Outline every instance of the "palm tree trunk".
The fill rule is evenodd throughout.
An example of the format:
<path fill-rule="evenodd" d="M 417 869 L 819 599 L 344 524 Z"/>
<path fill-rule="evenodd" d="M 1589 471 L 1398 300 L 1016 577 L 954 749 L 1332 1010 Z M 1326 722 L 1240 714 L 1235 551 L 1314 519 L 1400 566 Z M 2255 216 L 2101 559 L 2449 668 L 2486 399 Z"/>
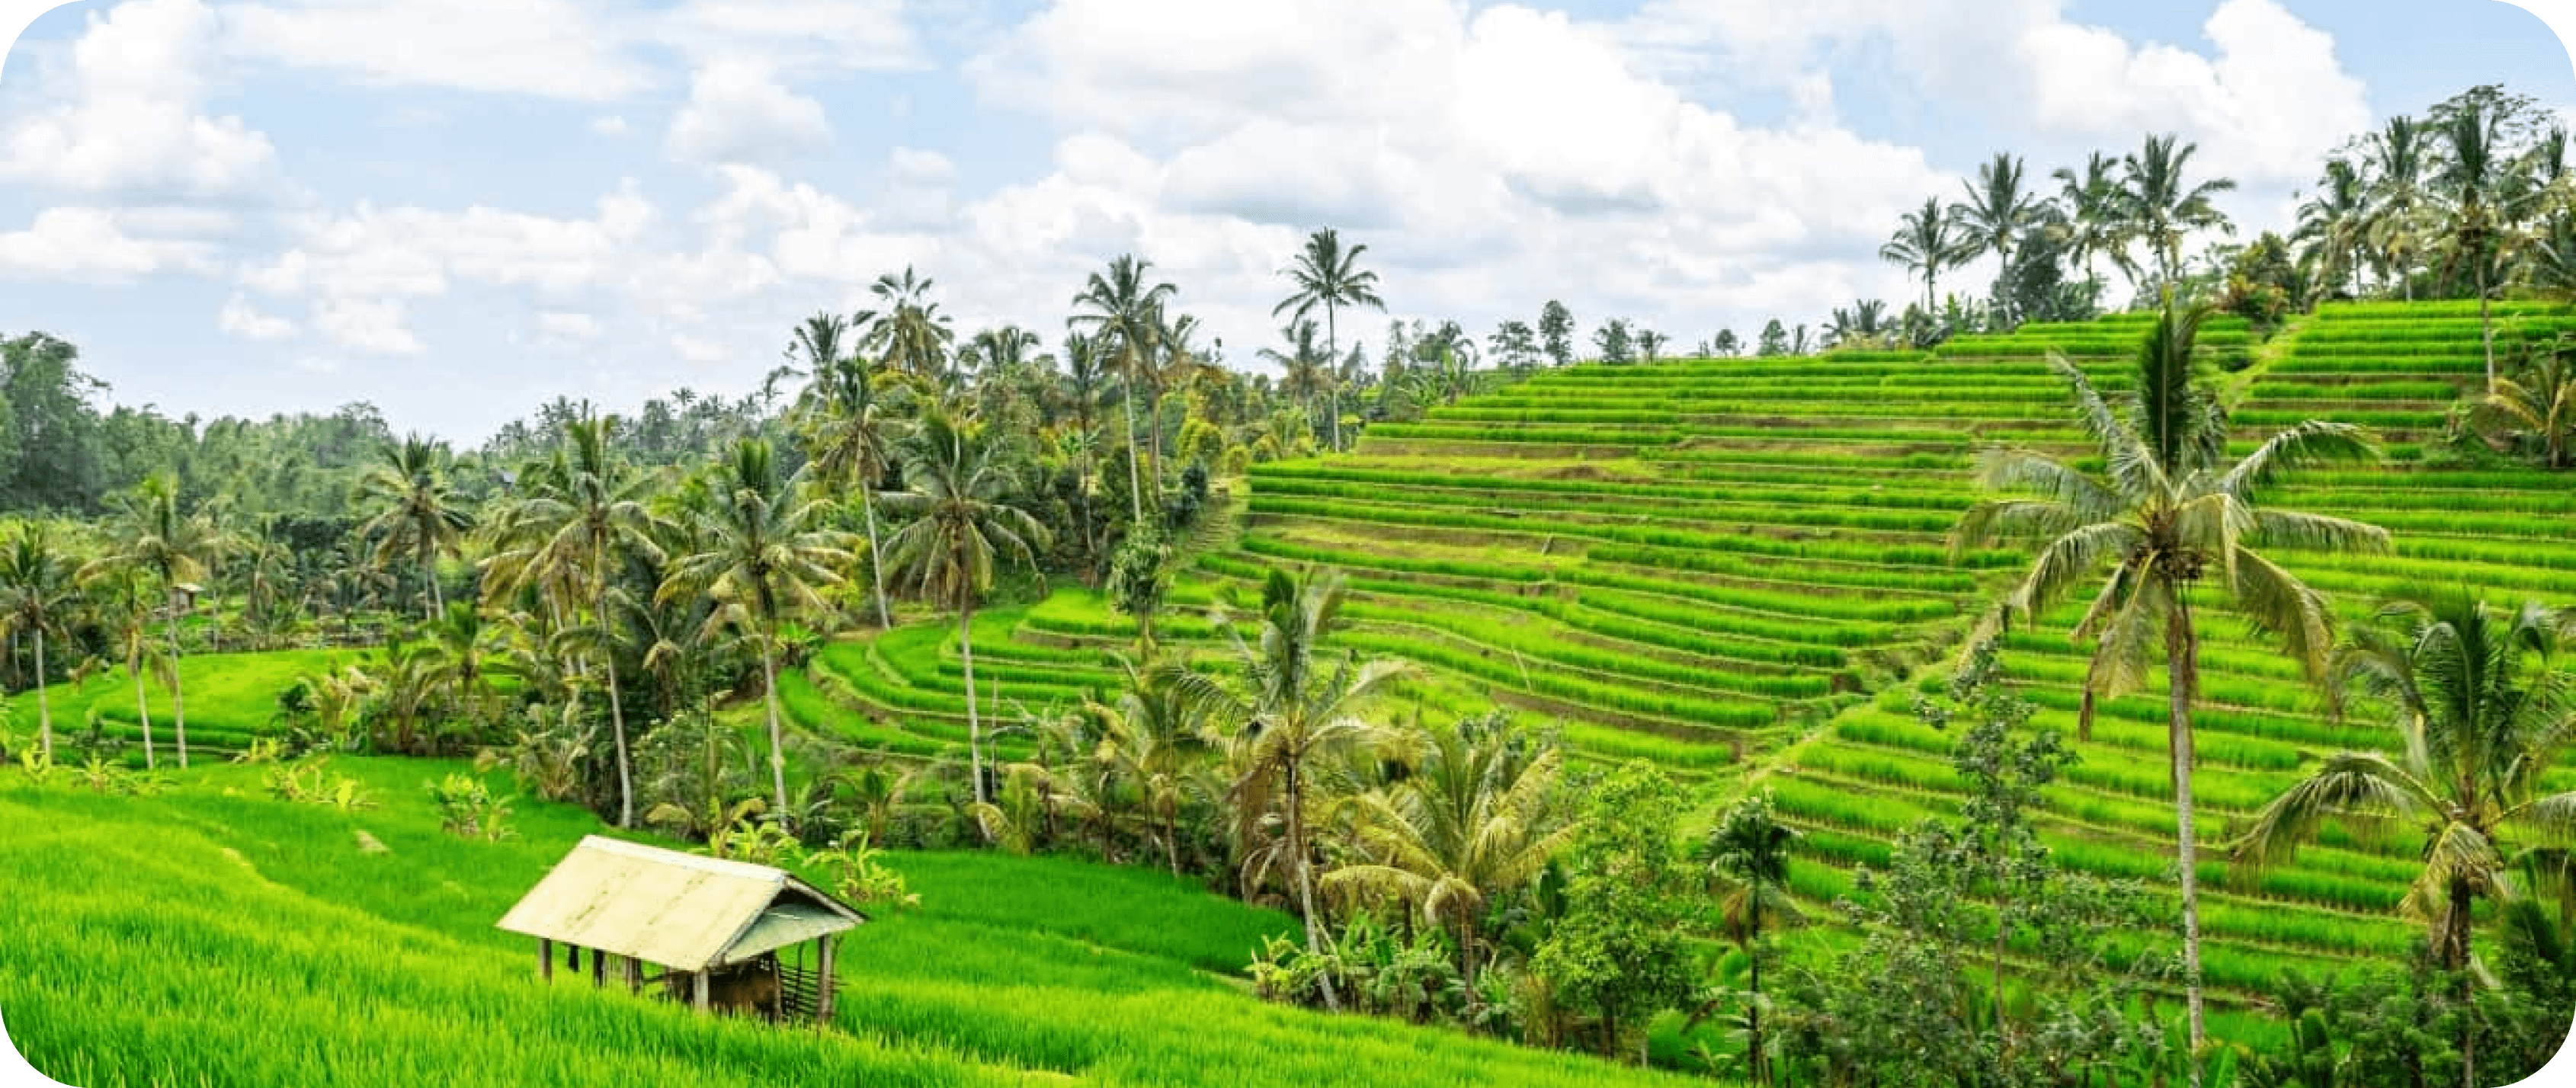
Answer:
<path fill-rule="evenodd" d="M 37 691 L 40 719 L 40 751 L 49 763 L 53 754 L 53 736 L 51 726 L 49 697 L 45 686 L 47 677 L 44 631 L 40 623 L 35 629 L 35 661 L 36 673 L 34 681 Z"/>
<path fill-rule="evenodd" d="M 174 736 L 180 768 L 184 770 L 189 764 L 185 727 L 183 682 L 181 676 L 182 655 L 177 632 L 177 595 L 173 593 L 171 603 L 171 614 L 164 627 L 170 651 L 170 683 L 173 708 Z"/>
<path fill-rule="evenodd" d="M 1134 407 L 1134 384 L 1131 371 L 1129 387 L 1122 392 L 1122 402 L 1127 428 L 1127 448 L 1130 471 L 1130 487 L 1132 524 L 1141 524 L 1143 520 L 1141 501 L 1143 479 L 1139 468 L 1138 445 Z"/>
<path fill-rule="evenodd" d="M 2487 261 L 2481 260 L 2478 268 L 2477 279 L 2479 293 L 2481 329 L 2487 389 L 2491 394 L 2495 387 L 2497 378 L 2495 364 L 2489 294 Z"/>
<path fill-rule="evenodd" d="M 890 613 L 883 577 L 883 564 L 876 519 L 874 514 L 871 482 L 862 477 L 860 483 L 874 590 L 881 628 L 891 629 Z"/>
<path fill-rule="evenodd" d="M 617 825 L 621 830 L 632 826 L 634 808 L 631 765 L 627 734 L 623 719 L 621 694 L 611 640 L 605 572 L 601 566 L 595 607 L 601 629 L 601 668 L 606 677 L 611 710 L 620 794 L 620 814 Z"/>
<path fill-rule="evenodd" d="M 788 800 L 784 777 L 783 742 L 773 651 L 774 633 L 764 628 L 761 649 L 767 722 L 770 744 L 770 762 L 773 775 L 774 797 L 778 817 L 783 823 L 788 817 Z"/>
<path fill-rule="evenodd" d="M 2463 1088 L 2479 1088 L 2476 1072 L 2474 985 L 2473 977 L 2466 974 L 2470 965 L 2473 892 L 2466 880 L 2453 879 L 2449 891 L 2449 915 L 2445 922 L 2445 955 L 2449 969 L 2461 972 L 2459 999 L 2461 1006 L 2460 1046 L 2463 1057 Z"/>
<path fill-rule="evenodd" d="M 1291 873 L 1297 887 L 1309 954 L 1321 954 L 1321 919 L 1316 911 L 1311 870 L 1307 864 L 1306 831 L 1303 813 L 1303 790 L 1300 760 L 1292 757 L 1287 763 L 1284 799 L 1287 809 L 1287 826 Z M 1339 1002 L 1328 973 L 1318 976 L 1328 1011 L 1339 1012 Z"/>
<path fill-rule="evenodd" d="M 157 760 L 148 706 L 143 670 L 145 665 L 143 648 L 137 644 L 133 655 L 129 660 L 129 667 L 134 679 L 139 724 L 143 736 L 147 770 L 157 768 Z M 139 640 L 144 637 L 138 630 L 134 636 Z"/>
<path fill-rule="evenodd" d="M 1326 306 L 1328 330 L 1328 366 L 1335 369 L 1329 370 L 1327 380 L 1332 390 L 1332 407 L 1330 415 L 1330 438 L 1332 452 L 1341 452 L 1342 445 L 1338 422 L 1339 418 L 1339 368 L 1341 361 L 1337 338 L 1336 307 L 1328 302 Z"/>
<path fill-rule="evenodd" d="M 2182 905 L 2184 962 L 2190 1050 L 2188 1057 L 2191 1088 L 2202 1086 L 2201 1053 L 2205 1039 L 2197 894 L 2196 849 L 2192 787 L 2193 743 L 2190 711 L 2197 685 L 2196 638 L 2184 589 L 2177 585 L 2172 591 L 2173 609 L 2166 631 L 2169 680 L 2169 741 L 2177 814 L 2177 849 Z"/>
<path fill-rule="evenodd" d="M 1177 804 L 1167 802 L 1165 817 L 1165 838 L 1167 857 L 1172 875 L 1176 878 L 1182 876 L 1179 862 L 1177 844 Z"/>
<path fill-rule="evenodd" d="M 974 801 L 980 806 L 986 802 L 980 734 L 980 719 L 978 715 L 971 643 L 971 607 L 959 607 L 958 612 L 958 626 L 964 675 L 964 683 L 970 730 L 970 765 Z"/>
<path fill-rule="evenodd" d="M 429 614 L 426 618 L 434 624 L 444 612 L 443 594 L 436 573 L 434 551 L 425 547 L 421 559 L 421 572 L 426 586 Z"/>

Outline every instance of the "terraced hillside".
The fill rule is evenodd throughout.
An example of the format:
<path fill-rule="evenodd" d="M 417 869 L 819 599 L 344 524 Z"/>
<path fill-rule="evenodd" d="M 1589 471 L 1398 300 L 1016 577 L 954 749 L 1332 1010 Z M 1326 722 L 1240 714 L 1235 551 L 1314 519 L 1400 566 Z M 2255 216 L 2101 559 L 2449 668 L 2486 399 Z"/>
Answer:
<path fill-rule="evenodd" d="M 2025 558 L 2002 550 L 1950 557 L 1945 534 L 1974 499 L 1968 467 L 1981 444 L 2015 443 L 2088 457 L 2044 356 L 2063 350 L 2108 389 L 2121 386 L 2147 317 L 2126 316 L 1957 340 L 1932 352 L 1839 352 L 1821 358 L 1708 360 L 1552 371 L 1406 424 L 1377 426 L 1351 456 L 1257 466 L 1225 515 L 1204 534 L 1163 635 L 1186 650 L 1208 648 L 1194 605 L 1279 563 L 1341 567 L 1359 593 L 1357 645 L 1427 664 L 1438 678 L 1411 694 L 1427 713 L 1496 702 L 1563 725 L 1576 748 L 1595 757 L 1642 755 L 1723 783 L 1759 782 L 1808 833 L 1798 891 L 1820 902 L 1847 890 L 1852 864 L 1880 860 L 1897 829 L 1954 803 L 1945 736 L 1914 723 L 1909 705 Z M 2307 475 L 2275 504 L 2373 521 L 2396 534 L 2393 557 L 2289 560 L 2357 621 L 2384 595 L 2413 585 L 2472 584 L 2494 597 L 2576 603 L 2576 486 L 2533 470 L 2447 471 L 2424 462 L 2459 398 L 2484 372 L 2473 305 L 2333 305 L 2261 345 L 2238 323 L 2214 321 L 2200 338 L 2235 404 L 2240 453 L 2275 427 L 2318 416 L 2372 426 L 2387 444 L 2390 465 Z M 2393 917 L 2417 843 L 2337 832 L 2293 863 L 2252 879 L 2204 861 L 2211 982 L 2241 991 L 2261 985 L 2283 966 L 2399 952 L 2414 930 Z M 2328 721 L 2293 668 L 2225 620 L 2207 626 L 2199 795 L 2211 844 L 2322 751 L 2385 742 L 2374 730 Z M 2049 834 L 2065 856 L 2089 870 L 2166 881 L 2171 829 L 2160 698 L 2141 696 L 2104 703 L 2083 763 L 2053 795 Z M 831 648 L 818 662 L 813 724 L 919 751 L 963 737 L 955 638 L 926 626 Z M 1087 594 L 1066 590 L 1038 605 L 978 618 L 978 674 L 999 680 L 999 705 L 1038 706 L 1118 682 L 1109 650 L 1132 639 L 1132 627 Z M 2065 636 L 2077 607 L 2010 638 L 2008 667 L 2049 722 L 2071 732 L 2085 657 Z M 2576 312 L 2499 306 L 2499 347 L 2576 328 Z"/>

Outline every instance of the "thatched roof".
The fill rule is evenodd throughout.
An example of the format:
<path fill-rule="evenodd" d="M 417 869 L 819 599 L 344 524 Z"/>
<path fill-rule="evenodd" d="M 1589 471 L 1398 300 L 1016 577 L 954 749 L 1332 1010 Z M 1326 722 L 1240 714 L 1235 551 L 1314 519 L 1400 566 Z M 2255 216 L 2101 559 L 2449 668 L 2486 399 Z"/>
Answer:
<path fill-rule="evenodd" d="M 780 869 L 710 858 L 589 835 L 497 924 L 503 930 L 631 957 L 679 971 L 700 971 L 853 927 L 867 920 L 856 910 Z"/>

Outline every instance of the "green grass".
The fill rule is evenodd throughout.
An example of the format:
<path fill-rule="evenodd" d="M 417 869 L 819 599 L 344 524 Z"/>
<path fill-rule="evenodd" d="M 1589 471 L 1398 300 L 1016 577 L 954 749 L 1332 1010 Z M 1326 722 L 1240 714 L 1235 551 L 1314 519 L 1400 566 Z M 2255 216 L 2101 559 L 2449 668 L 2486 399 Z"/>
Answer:
<path fill-rule="evenodd" d="M 11 894 L 0 898 L 0 994 L 13 1042 L 41 1072 L 75 1084 L 519 1085 L 1033 1085 L 1069 1077 L 1102 1085 L 1641 1085 L 1701 1083 L 1392 1023 L 1326 1016 L 1261 1003 L 1228 978 L 1262 935 L 1293 930 L 1286 915 L 1242 906 L 1152 872 L 985 855 L 890 855 L 925 901 L 918 913 L 882 913 L 843 942 L 838 1032 L 820 1033 L 696 1015 L 672 1003 L 536 978 L 531 944 L 492 925 L 595 820 L 560 806 L 521 804 L 518 841 L 477 845 L 440 834 L 420 783 L 456 764 L 345 758 L 334 764 L 373 786 L 382 807 L 350 813 L 261 797 L 252 768 L 201 768 L 164 796 L 119 799 L 0 775 L 0 862 L 11 875 Z M 360 831 L 389 849 L 362 853 Z"/>

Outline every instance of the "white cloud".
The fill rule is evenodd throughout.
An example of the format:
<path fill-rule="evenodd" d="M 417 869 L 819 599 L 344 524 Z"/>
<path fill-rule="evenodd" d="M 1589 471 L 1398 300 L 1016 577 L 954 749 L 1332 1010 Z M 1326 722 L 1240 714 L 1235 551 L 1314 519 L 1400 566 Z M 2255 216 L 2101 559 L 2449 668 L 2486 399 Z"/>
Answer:
<path fill-rule="evenodd" d="M 730 56 L 710 61 L 693 75 L 689 99 L 675 117 L 665 137 L 665 150 L 679 160 L 698 163 L 756 163 L 798 158 L 830 143 L 833 132 L 820 102 L 792 92 L 777 81 L 774 69 L 762 61 Z"/>
<path fill-rule="evenodd" d="M 236 292 L 224 304 L 217 317 L 217 326 L 223 333 L 254 341 L 269 342 L 291 339 L 299 330 L 295 323 L 286 319 L 262 313 L 255 309 L 243 294 Z"/>
<path fill-rule="evenodd" d="M 426 355 L 428 348 L 408 326 L 405 303 L 401 299 L 337 297 L 326 296 L 314 305 L 311 321 L 313 328 L 338 346 L 373 354 L 413 357 Z"/>
<path fill-rule="evenodd" d="M 599 200 L 596 219 L 558 219 L 476 205 L 455 213 L 406 206 L 381 209 L 363 201 L 348 215 L 306 217 L 293 223 L 297 244 L 270 260 L 239 269 L 237 279 L 245 288 L 272 296 L 311 299 L 311 327 L 340 346 L 377 353 L 415 355 L 426 348 L 406 325 L 406 300 L 446 295 L 454 284 L 530 289 L 542 296 L 560 297 L 625 279 L 635 249 L 657 215 L 634 179 Z"/>
<path fill-rule="evenodd" d="M 226 10 L 233 48 L 253 56 L 305 68 L 344 73 L 378 85 L 449 88 L 593 102 L 622 100 L 659 82 L 649 53 L 668 51 L 700 63 L 722 56 L 759 56 L 786 70 L 903 70 L 924 67 L 927 61 L 898 0 L 765 0 L 757 5 L 694 0 L 667 7 L 630 2 L 607 4 L 562 0 L 274 0 Z"/>
<path fill-rule="evenodd" d="M 727 56 L 758 56 L 785 70 L 909 70 L 925 67 L 928 62 L 918 39 L 905 19 L 902 0 L 768 0 L 755 4 L 710 0 L 689 0 L 642 24 L 644 36 L 701 61 Z"/>
<path fill-rule="evenodd" d="M 50 104 L 36 108 L 14 125 L 0 124 L 0 179 L 76 193 L 174 201 L 256 197 L 271 194 L 278 183 L 274 150 L 268 139 L 233 116 L 213 117 L 199 111 L 206 96 L 210 47 L 217 28 L 215 13 L 197 0 L 132 0 L 102 14 L 92 13 L 75 48 L 71 73 Z"/>
<path fill-rule="evenodd" d="M 380 85 L 443 87 L 593 101 L 615 100 L 650 85 L 648 67 L 619 49 L 615 21 L 571 0 L 301 0 L 277 4 L 248 4 L 226 10 L 231 46 L 253 56 L 301 67 L 344 73 Z"/>
<path fill-rule="evenodd" d="M 1794 321 L 1857 296 L 1903 297 L 1902 275 L 1874 255 L 1901 208 L 1958 183 L 1915 148 L 1860 137 L 1833 121 L 1829 81 L 1802 79 L 1799 115 L 1785 128 L 1760 128 L 1688 99 L 1605 28 L 1511 4 L 1475 10 L 1444 0 L 1265 0 L 1233 6 L 1223 24 L 1182 18 L 1187 5 L 1151 0 L 1062 0 L 966 66 L 987 98 L 1040 111 L 1066 129 L 1052 177 L 1004 189 L 966 208 L 974 253 L 998 258 L 1008 279 L 1051 278 L 1027 308 L 1039 311 L 1109 256 L 1135 248 L 1185 288 L 1184 306 L 1217 322 L 1239 360 L 1275 333 L 1267 311 L 1302 232 L 1328 224 L 1367 244 L 1399 314 L 1455 317 L 1480 330 L 1506 315 L 1526 318 L 1552 293 L 1589 321 L 1618 314 L 1691 338 L 1774 311 Z"/>
<path fill-rule="evenodd" d="M 601 135 L 614 137 L 627 135 L 632 129 L 624 117 L 619 115 L 609 115 L 600 117 L 592 121 L 590 126 L 592 131 Z"/>
<path fill-rule="evenodd" d="M 39 211 L 27 230 L 0 235 L 0 279 L 118 286 L 166 270 L 207 273 L 212 271 L 210 247 L 201 241 L 138 235 L 128 229 L 136 224 L 128 213 L 92 207 L 64 206 Z"/>

